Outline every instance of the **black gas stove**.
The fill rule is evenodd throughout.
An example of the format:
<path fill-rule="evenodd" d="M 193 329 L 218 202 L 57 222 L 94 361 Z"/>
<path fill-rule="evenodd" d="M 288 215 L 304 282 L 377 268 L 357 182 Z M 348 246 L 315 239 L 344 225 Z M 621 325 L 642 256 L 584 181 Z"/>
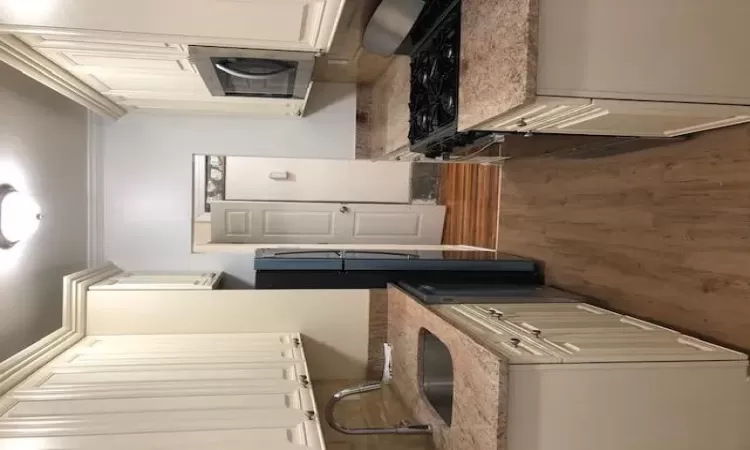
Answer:
<path fill-rule="evenodd" d="M 413 40 L 417 42 L 412 53 L 410 89 L 410 120 L 409 139 L 412 146 L 411 150 L 433 158 L 450 153 L 453 147 L 463 147 L 488 134 L 487 132 L 475 132 L 457 133 L 461 22 L 461 0 L 428 0 L 411 33 Z"/>

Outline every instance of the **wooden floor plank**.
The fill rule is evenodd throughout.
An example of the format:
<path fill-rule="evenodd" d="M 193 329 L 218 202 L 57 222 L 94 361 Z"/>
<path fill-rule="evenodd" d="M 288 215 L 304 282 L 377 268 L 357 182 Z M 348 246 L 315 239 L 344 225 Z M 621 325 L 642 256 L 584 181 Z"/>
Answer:
<path fill-rule="evenodd" d="M 549 157 L 511 159 L 503 165 L 498 250 L 544 260 L 549 281 L 564 288 L 599 298 L 608 306 L 630 314 L 645 317 L 750 352 L 750 126 L 744 125 L 705 133 L 683 142 L 642 151 L 600 158 L 580 159 Z"/>

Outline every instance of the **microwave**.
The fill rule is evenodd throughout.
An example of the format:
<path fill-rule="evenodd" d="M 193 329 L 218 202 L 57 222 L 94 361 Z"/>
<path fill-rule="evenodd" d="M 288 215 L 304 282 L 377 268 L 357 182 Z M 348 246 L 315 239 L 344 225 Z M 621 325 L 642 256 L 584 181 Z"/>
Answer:
<path fill-rule="evenodd" d="M 315 57 L 314 53 L 231 48 L 199 46 L 189 46 L 189 57 L 210 92 L 214 96 L 253 97 L 291 99 L 305 99 L 312 79 Z"/>

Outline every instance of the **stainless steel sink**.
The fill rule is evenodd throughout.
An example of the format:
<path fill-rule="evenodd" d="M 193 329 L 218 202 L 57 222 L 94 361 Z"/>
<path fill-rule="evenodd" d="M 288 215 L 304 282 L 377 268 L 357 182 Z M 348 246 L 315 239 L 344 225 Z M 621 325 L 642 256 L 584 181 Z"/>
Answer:
<path fill-rule="evenodd" d="M 421 374 L 421 388 L 424 395 L 437 413 L 447 425 L 451 425 L 452 419 L 453 395 L 454 388 L 453 377 L 453 364 L 449 350 L 436 336 L 425 329 L 420 330 L 421 342 L 419 353 Z"/>

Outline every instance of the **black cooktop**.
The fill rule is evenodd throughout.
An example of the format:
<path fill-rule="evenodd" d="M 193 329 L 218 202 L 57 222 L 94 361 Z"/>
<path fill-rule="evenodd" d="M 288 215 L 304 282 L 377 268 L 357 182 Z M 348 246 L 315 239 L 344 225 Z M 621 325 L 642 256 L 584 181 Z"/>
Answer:
<path fill-rule="evenodd" d="M 411 69 L 410 114 L 410 122 L 409 139 L 412 144 L 426 144 L 429 137 L 430 142 L 455 134 L 457 125 L 458 77 L 460 41 L 460 4 L 455 4 L 450 12 L 416 50 L 412 55 Z"/>
<path fill-rule="evenodd" d="M 409 139 L 412 146 L 411 150 L 433 158 L 450 153 L 453 148 L 468 145 L 489 133 L 482 131 L 457 133 L 458 113 L 461 24 L 461 0 L 432 0 L 427 3 L 412 31 L 412 36 L 417 37 L 424 33 L 412 53 L 410 88 L 410 116 Z"/>

